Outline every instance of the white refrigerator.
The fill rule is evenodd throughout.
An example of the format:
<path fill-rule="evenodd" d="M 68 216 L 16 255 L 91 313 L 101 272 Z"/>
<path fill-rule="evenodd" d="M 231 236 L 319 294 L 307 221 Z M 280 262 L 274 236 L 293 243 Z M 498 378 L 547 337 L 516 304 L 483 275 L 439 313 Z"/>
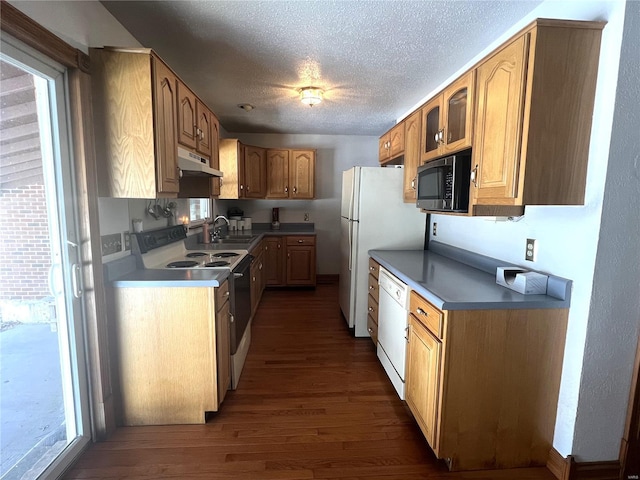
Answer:
<path fill-rule="evenodd" d="M 368 251 L 372 249 L 424 249 L 426 215 L 419 210 L 414 203 L 403 203 L 403 168 L 354 167 L 343 172 L 341 216 L 339 305 L 349 327 L 353 329 L 356 337 L 370 336 L 367 329 L 368 297 Z"/>

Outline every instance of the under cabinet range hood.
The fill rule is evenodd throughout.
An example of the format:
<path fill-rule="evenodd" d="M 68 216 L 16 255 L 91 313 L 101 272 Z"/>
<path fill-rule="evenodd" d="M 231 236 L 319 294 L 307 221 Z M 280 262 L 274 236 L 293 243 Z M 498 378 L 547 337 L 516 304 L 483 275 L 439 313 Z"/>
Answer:
<path fill-rule="evenodd" d="M 214 169 L 209 166 L 209 160 L 181 147 L 178 147 L 178 167 L 182 170 L 182 175 L 189 176 L 223 177 L 223 173 L 219 170 Z"/>

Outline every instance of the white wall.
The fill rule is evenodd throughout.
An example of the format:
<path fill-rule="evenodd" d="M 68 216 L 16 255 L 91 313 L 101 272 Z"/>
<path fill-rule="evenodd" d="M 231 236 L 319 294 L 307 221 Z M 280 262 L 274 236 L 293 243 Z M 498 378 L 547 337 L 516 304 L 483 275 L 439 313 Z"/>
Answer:
<path fill-rule="evenodd" d="M 317 235 L 317 274 L 339 274 L 339 259 L 340 209 L 342 172 L 354 166 L 378 166 L 378 138 L 361 136 L 264 134 L 236 134 L 230 133 L 228 138 L 238 138 L 245 144 L 274 148 L 309 148 L 317 150 L 316 161 L 316 198 L 312 200 L 220 200 L 215 202 L 216 214 L 225 214 L 229 206 L 236 206 L 244 210 L 246 216 L 251 216 L 253 222 L 271 222 L 271 208 L 280 207 L 280 222 L 304 222 L 304 212 L 310 213 L 310 222 L 314 222 Z"/>
<path fill-rule="evenodd" d="M 488 219 L 432 215 L 432 222 L 438 222 L 437 240 L 469 250 L 568 278 L 574 281 L 554 441 L 554 447 L 563 455 L 575 455 L 578 461 L 617 460 L 626 406 L 633 349 L 630 345 L 637 336 L 637 327 L 632 329 L 626 319 L 620 330 L 629 335 L 619 355 L 604 355 L 607 350 L 619 349 L 618 336 L 606 336 L 606 329 L 598 321 L 611 327 L 606 307 L 599 310 L 599 320 L 590 310 L 599 240 L 600 224 L 608 165 L 618 161 L 609 151 L 613 119 L 625 6 L 623 1 L 579 2 L 547 1 L 502 36 L 445 82 L 444 86 L 535 18 L 557 18 L 608 21 L 603 33 L 589 160 L 585 206 L 574 207 L 543 206 L 526 208 L 524 217 L 515 222 L 492 218 Z M 524 261 L 526 238 L 536 238 L 539 244 L 538 260 L 533 263 Z M 629 237 L 628 223 L 614 221 L 616 230 L 621 230 L 619 243 L 630 242 L 630 238 L 638 238 L 637 230 Z M 609 276 L 610 281 L 615 277 L 604 261 L 599 263 Z M 425 101 L 438 92 L 439 88 L 426 96 Z M 622 367 L 616 362 L 630 360 Z M 600 251 L 610 247 L 602 244 Z M 637 138 L 638 124 L 633 135 Z M 635 284 L 637 292 L 638 279 L 636 275 Z M 626 147 L 621 149 L 628 156 Z"/>

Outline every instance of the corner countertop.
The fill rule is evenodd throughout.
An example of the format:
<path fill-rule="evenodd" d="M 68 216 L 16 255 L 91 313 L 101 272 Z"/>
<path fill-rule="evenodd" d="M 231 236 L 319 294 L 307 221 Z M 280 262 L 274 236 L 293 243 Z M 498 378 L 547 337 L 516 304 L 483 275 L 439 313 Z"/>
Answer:
<path fill-rule="evenodd" d="M 515 266 L 510 264 L 435 242 L 431 242 L 429 250 L 370 250 L 369 255 L 391 273 L 441 310 L 514 309 L 541 309 L 568 308 L 570 303 L 571 280 L 549 275 L 547 295 L 524 295 L 496 284 L 495 266 Z"/>

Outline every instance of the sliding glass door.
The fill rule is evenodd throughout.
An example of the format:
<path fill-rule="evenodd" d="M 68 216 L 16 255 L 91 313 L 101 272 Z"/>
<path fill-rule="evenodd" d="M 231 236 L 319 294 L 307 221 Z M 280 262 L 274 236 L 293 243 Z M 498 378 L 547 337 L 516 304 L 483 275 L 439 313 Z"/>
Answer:
<path fill-rule="evenodd" d="M 90 440 L 89 410 L 82 309 L 83 294 L 80 271 L 81 260 L 78 245 L 78 230 L 68 116 L 66 69 L 3 33 L 0 50 L 0 402 L 1 479 L 18 479 L 57 478 Z"/>

